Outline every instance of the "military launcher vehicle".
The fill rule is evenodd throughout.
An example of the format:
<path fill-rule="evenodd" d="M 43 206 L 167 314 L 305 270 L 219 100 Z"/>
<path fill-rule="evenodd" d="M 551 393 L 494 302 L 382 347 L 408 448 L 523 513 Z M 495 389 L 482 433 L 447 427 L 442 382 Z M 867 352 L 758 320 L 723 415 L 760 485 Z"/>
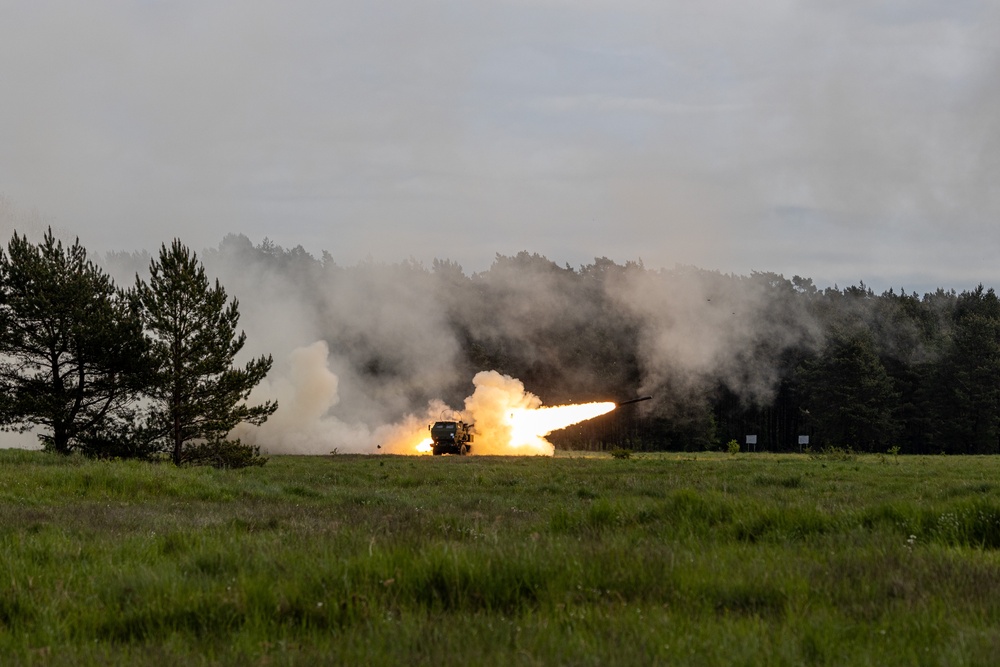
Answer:
<path fill-rule="evenodd" d="M 465 455 L 469 453 L 474 434 L 473 425 L 462 421 L 438 421 L 429 426 L 433 444 L 432 449 L 433 455 L 451 454 L 460 455 Z"/>

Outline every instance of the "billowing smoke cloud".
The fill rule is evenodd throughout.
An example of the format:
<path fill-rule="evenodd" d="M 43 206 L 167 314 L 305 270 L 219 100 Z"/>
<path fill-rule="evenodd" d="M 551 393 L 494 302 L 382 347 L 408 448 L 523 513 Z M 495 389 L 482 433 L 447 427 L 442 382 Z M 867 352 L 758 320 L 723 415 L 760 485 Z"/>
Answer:
<path fill-rule="evenodd" d="M 471 453 L 478 455 L 552 455 L 555 447 L 544 437 L 551 432 L 575 423 L 601 415 L 613 409 L 613 403 L 593 403 L 564 406 L 543 407 L 539 397 L 525 390 L 521 381 L 494 371 L 481 371 L 473 379 L 475 392 L 465 399 L 465 409 L 460 411 L 452 410 L 439 401 L 431 401 L 423 420 L 410 414 L 400 423 L 382 430 L 378 435 L 384 440 L 381 447 L 385 453 L 402 454 L 427 453 L 431 452 L 425 424 L 439 419 L 464 421 L 474 425 L 474 440 Z"/>
<path fill-rule="evenodd" d="M 476 390 L 465 402 L 465 416 L 476 425 L 477 435 L 474 453 L 491 455 L 521 453 L 552 455 L 552 445 L 538 437 L 528 437 L 514 438 L 510 415 L 515 411 L 538 409 L 541 405 L 541 398 L 525 391 L 523 383 L 518 380 L 493 371 L 478 373 L 474 379 Z"/>
<path fill-rule="evenodd" d="M 369 261 L 348 268 L 264 243 L 255 247 L 244 237 L 230 237 L 216 250 L 205 253 L 206 262 L 240 304 L 250 355 L 273 353 L 276 362 L 268 379 L 252 394 L 252 401 L 278 400 L 279 410 L 261 429 L 242 428 L 237 435 L 273 453 L 381 452 L 410 454 L 429 436 L 427 425 L 440 418 L 459 419 L 476 423 L 475 454 L 511 454 L 511 413 L 556 404 L 627 398 L 642 392 L 657 396 L 648 407 L 666 415 L 720 382 L 751 402 L 767 402 L 784 372 L 774 361 L 786 348 L 814 345 L 820 338 L 818 328 L 792 283 L 774 274 L 758 273 L 745 277 L 681 267 L 667 272 L 600 260 L 577 271 L 561 267 L 536 255 L 500 256 L 488 272 L 467 276 L 453 263 L 443 261 L 430 270 L 414 262 L 389 265 Z M 552 454 L 548 441 L 525 439 L 520 452 Z M 634 355 L 635 367 L 625 365 L 628 354 Z"/>
<path fill-rule="evenodd" d="M 541 437 L 555 428 L 540 429 L 541 433 L 517 433 L 513 415 L 539 409 L 542 399 L 526 391 L 519 380 L 491 371 L 479 372 L 473 380 L 475 392 L 465 400 L 465 410 L 454 410 L 435 398 L 418 414 L 407 414 L 396 423 L 380 425 L 372 429 L 362 424 L 348 424 L 329 414 L 338 402 L 338 378 L 329 370 L 327 345 L 323 340 L 291 352 L 286 368 L 278 370 L 277 379 L 261 383 L 250 396 L 251 402 L 278 400 L 279 410 L 262 426 L 240 425 L 231 435 L 251 444 L 259 444 L 270 453 L 285 454 L 367 453 L 416 454 L 420 444 L 428 439 L 428 425 L 437 420 L 462 420 L 475 424 L 474 453 L 484 455 L 538 454 L 551 455 L 554 447 Z"/>
<path fill-rule="evenodd" d="M 476 423 L 475 454 L 553 453 L 542 427 L 524 436 L 515 430 L 511 415 L 524 411 L 555 417 L 540 406 L 625 399 L 646 392 L 657 398 L 641 408 L 669 416 L 720 382 L 750 402 L 767 402 L 786 370 L 775 362 L 785 349 L 814 345 L 822 336 L 799 291 L 813 288 L 809 281 L 790 282 L 775 274 L 757 273 L 744 277 L 696 269 L 650 270 L 637 263 L 619 265 L 603 258 L 578 269 L 562 267 L 538 255 L 499 256 L 489 271 L 467 276 L 457 264 L 443 260 L 430 269 L 412 261 L 392 265 L 369 261 L 343 268 L 328 258 L 316 259 L 299 248 L 287 251 L 265 240 L 255 247 L 245 236 L 228 236 L 217 248 L 198 253 L 208 269 L 238 301 L 248 343 L 239 362 L 263 354 L 274 355 L 270 375 L 251 393 L 251 403 L 277 399 L 280 409 L 261 427 L 242 426 L 233 434 L 272 453 L 327 454 L 331 452 L 412 453 L 427 436 L 427 425 L 446 416 Z M 148 268 L 148 253 L 115 253 L 104 259 L 119 284 L 129 285 Z"/>
<path fill-rule="evenodd" d="M 475 438 L 472 453 L 480 455 L 552 455 L 555 447 L 543 437 L 554 430 L 603 414 L 614 407 L 611 403 L 543 407 L 540 397 L 526 391 L 520 380 L 492 371 L 482 371 L 473 378 L 474 393 L 466 398 L 464 410 L 454 410 L 438 399 L 429 402 L 422 414 L 407 414 L 395 424 L 384 424 L 372 429 L 361 423 L 348 423 L 329 414 L 339 401 L 337 376 L 328 368 L 328 347 L 323 340 L 293 351 L 284 366 L 275 374 L 276 378 L 262 382 L 250 395 L 251 403 L 278 400 L 279 410 L 262 426 L 240 425 L 230 434 L 249 444 L 255 444 L 274 454 L 380 453 L 410 455 L 428 452 L 428 426 L 437 419 L 461 420 L 475 425 Z"/>
<path fill-rule="evenodd" d="M 377 425 L 391 421 L 434 398 L 455 398 L 449 390 L 457 378 L 455 370 L 459 346 L 441 303 L 436 277 L 414 265 L 364 262 L 345 270 L 328 259 L 316 260 L 299 248 L 287 251 L 267 242 L 256 247 L 244 236 L 229 236 L 217 249 L 204 254 L 207 270 L 219 277 L 229 293 L 240 301 L 241 324 L 248 333 L 246 355 L 273 354 L 277 366 L 296 349 L 321 340 L 328 341 L 327 367 L 339 379 L 337 411 L 361 423 Z"/>
<path fill-rule="evenodd" d="M 369 428 L 363 424 L 345 422 L 331 415 L 330 411 L 339 401 L 337 376 L 328 368 L 328 347 L 324 341 L 318 341 L 308 346 L 295 349 L 289 354 L 287 362 L 256 388 L 250 396 L 250 403 L 261 403 L 268 400 L 277 400 L 280 408 L 269 420 L 259 427 L 243 424 L 237 427 L 231 435 L 251 444 L 260 444 L 272 454 L 328 454 L 334 450 L 360 452 L 372 450 L 372 436 Z"/>
<path fill-rule="evenodd" d="M 279 409 L 261 428 L 242 427 L 234 434 L 273 453 L 324 454 L 331 452 L 411 452 L 427 435 L 427 425 L 448 413 L 477 424 L 476 453 L 512 453 L 510 413 L 549 405 L 627 398 L 643 392 L 657 397 L 647 408 L 666 415 L 721 382 L 748 401 L 767 402 L 786 370 L 774 362 L 785 349 L 816 344 L 821 334 L 799 291 L 813 288 L 808 281 L 790 282 L 775 274 L 755 273 L 747 277 L 681 267 L 671 270 L 649 270 L 638 264 L 618 265 L 603 258 L 574 271 L 536 255 L 498 256 L 490 270 L 467 277 L 454 262 L 441 261 L 430 270 L 413 260 L 392 265 L 370 261 L 342 268 L 327 257 L 317 259 L 300 249 L 285 250 L 265 240 L 256 247 L 244 236 L 229 236 L 217 248 L 198 253 L 208 269 L 240 303 L 241 325 L 248 334 L 243 360 L 266 353 L 274 356 L 272 372 L 251 396 L 251 401 L 278 400 Z M 144 275 L 151 255 L 145 252 L 109 254 L 104 261 L 120 285 L 128 285 Z M 523 452 L 552 453 L 548 441 L 526 439 Z"/>
<path fill-rule="evenodd" d="M 674 395 L 681 395 L 709 384 L 722 382 L 748 400 L 767 401 L 780 379 L 780 369 L 774 362 L 781 350 L 802 345 L 814 345 L 821 337 L 818 323 L 804 307 L 805 303 L 779 275 L 756 273 L 749 277 L 738 277 L 690 268 L 679 268 L 673 272 L 655 271 L 631 271 L 607 286 L 610 297 L 638 319 L 639 325 L 639 348 L 644 370 L 642 392 L 663 394 L 663 387 L 670 386 Z"/>

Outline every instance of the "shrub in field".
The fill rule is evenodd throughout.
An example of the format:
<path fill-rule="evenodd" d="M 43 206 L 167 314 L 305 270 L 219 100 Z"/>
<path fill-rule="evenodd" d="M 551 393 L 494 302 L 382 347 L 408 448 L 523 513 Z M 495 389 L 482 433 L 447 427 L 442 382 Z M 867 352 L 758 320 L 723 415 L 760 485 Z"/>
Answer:
<path fill-rule="evenodd" d="M 155 460 L 161 453 L 161 449 L 154 444 L 135 440 L 118 438 L 108 434 L 98 434 L 91 436 L 84 436 L 79 438 L 77 449 L 80 453 L 88 457 L 100 459 L 124 459 Z"/>
<path fill-rule="evenodd" d="M 631 449 L 622 448 L 618 447 L 610 451 L 611 456 L 616 459 L 622 459 L 622 460 L 631 458 L 632 453 Z"/>
<path fill-rule="evenodd" d="M 899 446 L 893 446 L 886 451 L 886 453 L 882 453 L 878 455 L 878 459 L 881 464 L 886 464 L 890 463 L 890 456 L 891 458 L 891 462 L 895 465 L 899 465 L 899 461 L 898 459 L 900 450 Z"/>
<path fill-rule="evenodd" d="M 87 457 L 101 459 L 127 459 L 154 460 L 162 457 L 162 448 L 149 431 L 136 423 L 134 419 L 116 418 L 99 429 L 89 429 L 78 436 L 77 450 Z"/>
<path fill-rule="evenodd" d="M 740 452 L 740 446 L 737 440 L 731 439 L 727 444 L 727 450 L 729 454 L 734 455 Z"/>
<path fill-rule="evenodd" d="M 194 444 L 189 444 L 184 451 L 183 463 L 191 465 L 209 465 L 217 468 L 234 469 L 256 466 L 263 466 L 269 458 L 260 455 L 260 447 L 242 443 L 239 439 L 233 440 L 220 439 Z"/>

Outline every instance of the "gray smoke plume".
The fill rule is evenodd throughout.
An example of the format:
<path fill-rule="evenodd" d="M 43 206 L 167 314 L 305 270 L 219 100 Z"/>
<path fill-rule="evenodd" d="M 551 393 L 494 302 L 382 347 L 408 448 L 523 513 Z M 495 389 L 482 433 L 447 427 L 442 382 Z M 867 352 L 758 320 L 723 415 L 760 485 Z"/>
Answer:
<path fill-rule="evenodd" d="M 472 376 L 513 355 L 530 365 L 551 369 L 566 393 L 602 383 L 573 358 L 603 344 L 613 362 L 616 342 L 593 337 L 592 330 L 617 332 L 626 328 L 635 335 L 640 377 L 634 392 L 655 393 L 662 413 L 716 383 L 724 383 L 751 403 L 768 401 L 781 377 L 775 358 L 787 347 L 816 345 L 822 337 L 797 288 L 778 274 L 755 273 L 747 278 L 681 266 L 673 270 L 648 270 L 637 264 L 619 266 L 602 259 L 578 271 L 560 267 L 538 256 L 499 257 L 491 270 L 466 277 L 455 263 L 439 262 L 432 271 L 413 261 L 392 265 L 368 261 L 348 268 L 263 244 L 264 254 L 240 236 L 205 255 L 209 264 L 240 303 L 249 342 L 248 354 L 272 353 L 276 359 L 270 378 L 255 391 L 252 400 L 277 399 L 281 407 L 264 428 L 239 432 L 272 452 L 307 453 L 396 451 L 411 448 L 428 423 L 450 412 L 460 414 L 473 394 Z M 481 364 L 461 358 L 460 335 L 481 341 L 472 348 L 500 340 L 506 348 L 491 352 Z M 537 399 L 539 404 L 567 403 L 555 394 Z"/>
<path fill-rule="evenodd" d="M 480 371 L 494 371 L 499 383 L 518 386 L 509 404 L 527 401 L 533 406 L 623 398 L 641 391 L 658 397 L 649 407 L 665 414 L 717 383 L 723 383 L 748 401 L 768 401 L 782 374 L 774 359 L 786 348 L 814 345 L 822 338 L 795 285 L 776 274 L 728 275 L 687 267 L 652 271 L 637 263 L 618 265 L 603 258 L 579 269 L 563 268 L 538 255 L 499 256 L 489 270 L 467 276 L 455 262 L 439 261 L 430 269 L 413 260 L 390 265 L 369 260 L 343 268 L 326 256 L 316 259 L 301 249 L 284 250 L 266 240 L 256 247 L 244 236 L 229 236 L 218 247 L 198 253 L 211 278 L 217 278 L 240 305 L 241 325 L 248 335 L 244 358 L 273 354 L 273 371 L 252 393 L 250 401 L 278 400 L 280 408 L 262 428 L 241 426 L 233 434 L 272 453 L 321 454 L 344 452 L 409 451 L 418 435 L 426 436 L 426 425 L 448 413 L 489 419 L 480 399 L 490 382 L 472 379 Z M 153 252 L 107 253 L 103 262 L 121 286 L 146 275 Z M 511 377 L 507 367 L 524 369 L 526 377 Z M 635 354 L 635 368 L 622 367 L 628 354 Z M 608 386 L 627 395 L 610 397 Z"/>

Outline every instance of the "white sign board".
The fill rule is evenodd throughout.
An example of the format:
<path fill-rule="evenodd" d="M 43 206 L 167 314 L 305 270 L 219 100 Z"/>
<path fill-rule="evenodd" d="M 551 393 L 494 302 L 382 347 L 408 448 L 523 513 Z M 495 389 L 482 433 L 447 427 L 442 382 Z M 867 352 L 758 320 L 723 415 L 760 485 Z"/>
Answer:
<path fill-rule="evenodd" d="M 798 444 L 801 445 L 808 445 L 809 443 L 809 436 L 807 435 L 802 435 L 798 436 Z"/>
<path fill-rule="evenodd" d="M 746 444 L 749 445 L 756 445 L 757 443 L 757 435 L 747 435 L 746 438 Z"/>

